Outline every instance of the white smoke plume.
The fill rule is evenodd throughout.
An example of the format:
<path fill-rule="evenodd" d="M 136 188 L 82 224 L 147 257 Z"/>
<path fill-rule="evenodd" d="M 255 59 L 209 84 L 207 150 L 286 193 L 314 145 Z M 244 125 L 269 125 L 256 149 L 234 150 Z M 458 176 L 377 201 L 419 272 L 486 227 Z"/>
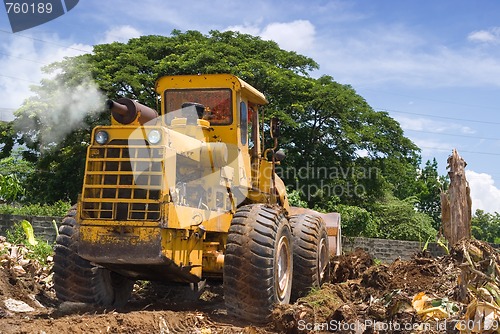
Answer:
<path fill-rule="evenodd" d="M 0 100 L 2 104 L 0 108 L 0 121 L 14 121 L 14 125 L 17 130 L 28 135 L 30 140 L 41 140 L 44 146 L 60 141 L 69 132 L 79 127 L 86 114 L 94 111 L 97 104 L 102 111 L 103 103 L 96 86 L 90 78 L 82 80 L 78 87 L 67 82 L 56 82 L 57 76 L 48 77 L 42 67 L 67 59 L 92 52 L 92 46 L 76 43 L 61 39 L 56 35 L 46 33 L 38 35 L 36 39 L 26 34 L 22 36 L 14 34 L 5 36 L 6 38 L 0 40 Z M 41 81 L 47 86 L 38 86 Z"/>
<path fill-rule="evenodd" d="M 42 136 L 42 142 L 46 144 L 59 142 L 64 139 L 66 135 L 77 128 L 82 127 L 85 117 L 92 114 L 97 114 L 103 110 L 105 98 L 100 92 L 97 86 L 90 78 L 86 78 L 81 84 L 76 87 L 69 87 L 63 83 L 58 84 L 57 88 L 53 93 L 53 109 L 48 110 L 46 117 L 44 119 L 45 127 L 51 131 L 46 131 Z"/>
<path fill-rule="evenodd" d="M 64 82 L 54 79 L 50 83 L 51 89 L 44 88 L 42 96 L 34 97 L 26 101 L 23 107 L 18 112 L 18 117 L 15 125 L 17 129 L 25 133 L 30 133 L 31 129 L 36 131 L 32 132 L 32 139 L 41 141 L 42 149 L 47 148 L 61 142 L 70 132 L 84 126 L 84 121 L 86 117 L 98 114 L 103 110 L 105 98 L 98 88 L 94 81 L 89 77 L 85 77 L 79 85 L 75 87 Z"/>

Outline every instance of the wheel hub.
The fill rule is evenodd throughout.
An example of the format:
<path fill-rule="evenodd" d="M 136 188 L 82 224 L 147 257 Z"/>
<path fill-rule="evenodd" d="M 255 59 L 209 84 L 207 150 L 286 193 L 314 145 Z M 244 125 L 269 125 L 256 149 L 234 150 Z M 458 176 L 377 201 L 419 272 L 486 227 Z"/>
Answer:
<path fill-rule="evenodd" d="M 280 302 L 284 300 L 289 289 L 291 274 L 291 262 L 290 264 L 291 252 L 289 246 L 289 241 L 286 236 L 282 236 L 278 241 L 277 250 L 277 269 L 275 277 L 277 282 L 277 295 Z"/>

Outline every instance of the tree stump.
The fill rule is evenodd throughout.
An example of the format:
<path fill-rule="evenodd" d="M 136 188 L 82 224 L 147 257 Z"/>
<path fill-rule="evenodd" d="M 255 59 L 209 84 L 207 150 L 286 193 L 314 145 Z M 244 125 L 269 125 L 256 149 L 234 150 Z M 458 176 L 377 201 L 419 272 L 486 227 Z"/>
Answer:
<path fill-rule="evenodd" d="M 465 172 L 466 162 L 459 155 L 455 148 L 447 160 L 448 165 L 447 168 L 449 170 L 448 174 L 450 178 L 450 185 L 447 192 L 441 192 L 442 228 L 444 237 L 446 238 L 451 246 L 456 244 L 460 240 L 464 238 L 471 239 L 471 204 L 470 189 L 465 176 Z"/>

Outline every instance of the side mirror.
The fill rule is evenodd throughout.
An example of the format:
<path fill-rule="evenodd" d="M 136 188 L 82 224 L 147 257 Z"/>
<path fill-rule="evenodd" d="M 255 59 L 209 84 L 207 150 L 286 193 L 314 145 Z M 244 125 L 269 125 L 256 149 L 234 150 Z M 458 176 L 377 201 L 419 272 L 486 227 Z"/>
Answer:
<path fill-rule="evenodd" d="M 270 130 L 271 138 L 279 138 L 281 134 L 280 131 L 279 120 L 276 118 L 272 118 L 271 121 L 270 126 Z"/>
<path fill-rule="evenodd" d="M 281 149 L 280 149 L 274 153 L 274 159 L 279 162 L 285 159 L 286 155 L 284 151 Z"/>

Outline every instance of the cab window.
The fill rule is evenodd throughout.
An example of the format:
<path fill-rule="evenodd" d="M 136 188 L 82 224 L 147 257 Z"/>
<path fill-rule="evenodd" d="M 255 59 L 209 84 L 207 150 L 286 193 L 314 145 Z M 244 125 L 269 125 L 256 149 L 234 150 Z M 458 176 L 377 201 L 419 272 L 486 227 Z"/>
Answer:
<path fill-rule="evenodd" d="M 246 103 L 242 101 L 240 104 L 240 120 L 241 138 L 241 142 L 242 146 L 247 144 L 248 132 L 248 112 Z"/>
<path fill-rule="evenodd" d="M 204 112 L 199 115 L 199 117 L 209 121 L 211 125 L 230 125 L 233 121 L 232 111 L 231 90 L 229 89 L 174 89 L 165 91 L 165 106 L 167 121 L 168 122 L 175 117 L 182 117 L 182 106 L 188 104 L 196 104 L 204 107 Z"/>

